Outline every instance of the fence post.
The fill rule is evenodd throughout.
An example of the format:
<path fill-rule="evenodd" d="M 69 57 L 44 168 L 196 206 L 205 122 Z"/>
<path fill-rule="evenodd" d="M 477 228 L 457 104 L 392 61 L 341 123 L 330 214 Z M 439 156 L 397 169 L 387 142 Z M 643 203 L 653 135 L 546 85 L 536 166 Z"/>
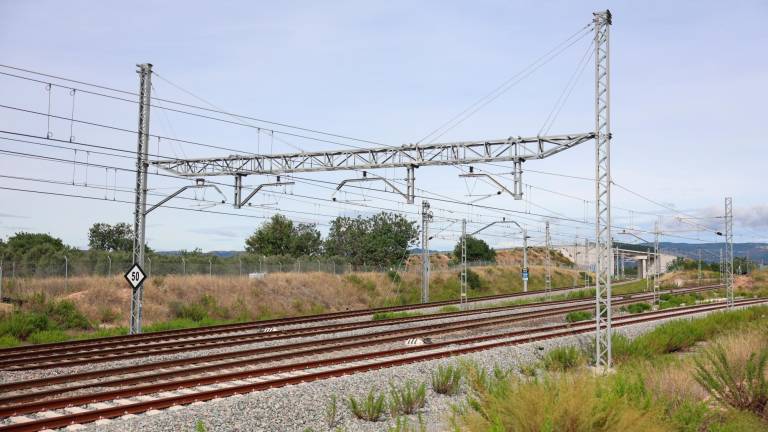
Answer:
<path fill-rule="evenodd" d="M 2 303 L 2 299 L 3 299 L 2 295 L 3 281 L 3 260 L 0 260 L 0 303 Z"/>
<path fill-rule="evenodd" d="M 107 257 L 108 261 L 108 269 L 107 276 L 109 276 L 111 275 L 111 271 L 112 261 L 111 257 L 108 253 Z"/>
<path fill-rule="evenodd" d="M 146 258 L 148 265 L 148 272 L 147 277 L 151 277 L 152 267 L 152 262 L 148 255 Z"/>
<path fill-rule="evenodd" d="M 241 278 L 242 276 L 242 260 L 239 256 L 238 258 L 239 266 L 239 274 Z"/>
<path fill-rule="evenodd" d="M 68 288 L 68 258 L 65 254 L 64 256 L 65 264 L 65 292 Z"/>
<path fill-rule="evenodd" d="M 183 256 L 181 257 L 182 265 L 183 275 L 186 275 L 186 264 L 185 259 Z"/>
<path fill-rule="evenodd" d="M 212 277 L 212 260 L 213 259 L 209 258 L 209 277 Z"/>

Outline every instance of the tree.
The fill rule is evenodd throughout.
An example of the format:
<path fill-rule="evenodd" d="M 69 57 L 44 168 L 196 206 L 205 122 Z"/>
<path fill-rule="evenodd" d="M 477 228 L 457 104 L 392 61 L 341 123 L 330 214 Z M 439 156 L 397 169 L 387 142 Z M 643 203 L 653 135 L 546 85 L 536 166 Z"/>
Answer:
<path fill-rule="evenodd" d="M 322 244 L 319 232 L 313 224 L 295 224 L 281 214 L 276 214 L 258 229 L 245 241 L 246 251 L 266 256 L 279 255 L 286 255 L 295 257 L 304 256 L 314 256 L 320 253 Z"/>
<path fill-rule="evenodd" d="M 398 214 L 382 212 L 367 218 L 338 217 L 332 221 L 328 236 L 324 244 L 325 255 L 345 257 L 353 264 L 393 265 L 401 262 L 409 255 L 408 248 L 416 243 L 418 232 L 415 223 Z"/>
<path fill-rule="evenodd" d="M 468 261 L 495 261 L 496 256 L 496 252 L 484 241 L 468 235 L 466 238 L 466 252 Z M 457 261 L 461 261 L 462 250 L 461 245 L 461 241 L 459 241 L 454 248 L 453 255 Z"/>
<path fill-rule="evenodd" d="M 133 231 L 131 226 L 126 223 L 119 223 L 112 225 L 105 223 L 95 223 L 89 230 L 89 248 L 94 250 L 113 251 L 132 251 L 133 245 Z"/>

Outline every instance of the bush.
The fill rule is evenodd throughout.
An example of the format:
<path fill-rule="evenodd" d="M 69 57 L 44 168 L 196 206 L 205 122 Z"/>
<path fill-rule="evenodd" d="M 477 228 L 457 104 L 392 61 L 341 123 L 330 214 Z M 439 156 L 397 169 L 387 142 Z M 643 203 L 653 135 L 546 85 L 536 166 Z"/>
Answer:
<path fill-rule="evenodd" d="M 768 361 L 768 348 L 764 347 L 757 353 L 752 352 L 743 367 L 738 366 L 731 362 L 723 346 L 718 344 L 704 352 L 701 358 L 695 359 L 695 379 L 703 387 L 720 403 L 740 410 L 749 411 L 768 420 L 768 384 L 766 380 L 766 365 Z"/>
<path fill-rule="evenodd" d="M 355 397 L 351 396 L 348 399 L 348 407 L 355 417 L 363 420 L 372 421 L 378 421 L 385 409 L 385 398 L 384 394 L 377 394 L 372 388 L 364 400 L 358 401 Z"/>
<path fill-rule="evenodd" d="M 482 287 L 482 282 L 481 278 L 479 274 L 470 269 L 467 269 L 467 285 L 469 289 L 476 290 L 480 290 Z"/>
<path fill-rule="evenodd" d="M 390 395 L 390 399 L 389 406 L 393 418 L 399 414 L 413 414 L 425 406 L 426 400 L 426 384 L 422 383 L 417 386 L 414 382 L 409 380 L 401 387 L 397 387 L 391 384 Z"/>
<path fill-rule="evenodd" d="M 433 389 L 436 393 L 448 395 L 455 395 L 459 393 L 461 389 L 462 369 L 452 366 L 447 366 L 439 365 L 436 371 L 433 371 L 431 375 L 431 384 Z"/>
<path fill-rule="evenodd" d="M 179 302 L 172 302 L 169 306 L 171 312 L 175 318 L 186 319 L 197 322 L 204 320 L 208 315 L 204 305 L 196 303 L 190 304 L 186 304 Z"/>
<path fill-rule="evenodd" d="M 565 347 L 558 347 L 551 350 L 546 354 L 542 360 L 542 365 L 546 370 L 553 371 L 565 371 L 585 363 L 585 360 L 581 352 L 577 347 L 571 346 L 567 346 Z"/>
<path fill-rule="evenodd" d="M 565 318 L 567 322 L 571 323 L 576 322 L 588 320 L 593 318 L 593 314 L 591 312 L 583 311 L 575 311 L 567 314 Z"/>
<path fill-rule="evenodd" d="M 629 312 L 630 314 L 634 314 L 641 313 L 647 311 L 651 309 L 651 305 L 647 303 L 642 302 L 638 303 L 635 303 L 622 307 L 621 310 Z"/>

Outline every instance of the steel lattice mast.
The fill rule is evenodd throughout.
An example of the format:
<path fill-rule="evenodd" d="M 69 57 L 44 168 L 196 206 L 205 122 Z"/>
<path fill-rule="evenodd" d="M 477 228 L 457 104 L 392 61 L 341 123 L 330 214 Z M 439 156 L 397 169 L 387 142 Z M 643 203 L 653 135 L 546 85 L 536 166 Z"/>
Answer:
<path fill-rule="evenodd" d="M 152 64 L 141 64 L 138 71 L 140 78 L 139 109 L 138 137 L 137 144 L 136 192 L 134 215 L 133 262 L 143 268 L 145 259 L 145 240 L 147 192 L 147 180 L 148 158 L 151 85 Z M 141 333 L 143 283 L 140 283 L 132 292 L 130 319 L 130 334 L 136 334 Z"/>
<path fill-rule="evenodd" d="M 733 262 L 734 258 L 733 251 L 733 228 L 732 197 L 725 197 L 725 241 L 725 279 L 727 295 L 727 300 L 729 307 L 733 307 L 734 298 L 733 285 Z"/>
<path fill-rule="evenodd" d="M 609 31 L 612 20 L 610 10 L 594 13 L 595 87 L 595 129 L 596 151 L 596 307 L 596 367 L 610 368 L 612 363 L 611 344 L 611 280 L 612 268 L 611 212 L 610 195 L 611 180 L 610 167 L 610 85 L 609 62 Z"/>
<path fill-rule="evenodd" d="M 421 244 L 422 248 L 422 290 L 421 299 L 423 304 L 429 302 L 429 287 L 430 271 L 429 248 L 429 224 L 433 217 L 432 213 L 430 210 L 430 205 L 428 201 L 424 200 L 422 203 L 422 240 Z"/>

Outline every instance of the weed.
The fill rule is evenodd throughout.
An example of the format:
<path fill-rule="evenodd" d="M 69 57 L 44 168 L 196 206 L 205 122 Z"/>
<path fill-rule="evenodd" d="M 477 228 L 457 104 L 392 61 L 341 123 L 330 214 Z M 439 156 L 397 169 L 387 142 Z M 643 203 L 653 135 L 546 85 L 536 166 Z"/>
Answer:
<path fill-rule="evenodd" d="M 17 346 L 21 344 L 21 341 L 14 336 L 12 335 L 2 335 L 4 336 L 0 336 L 0 348 L 8 348 Z"/>
<path fill-rule="evenodd" d="M 767 419 L 768 419 L 768 384 L 766 380 L 766 364 L 768 364 L 768 347 L 763 347 L 760 351 L 751 353 L 743 367 L 730 360 L 725 349 L 722 345 L 718 344 L 703 353 L 702 358 L 695 359 L 696 368 L 694 376 L 697 382 L 709 392 L 716 400 L 725 405 L 741 410 L 749 411 Z"/>
<path fill-rule="evenodd" d="M 449 306 L 444 306 L 439 309 L 437 313 L 451 313 L 458 312 L 461 310 L 459 306 L 451 305 L 447 305 Z"/>
<path fill-rule="evenodd" d="M 195 427 L 195 431 L 198 432 L 207 432 L 207 429 L 203 421 L 202 420 L 198 420 L 196 423 Z"/>
<path fill-rule="evenodd" d="M 431 384 L 433 389 L 436 393 L 448 395 L 455 395 L 459 393 L 461 389 L 461 382 L 463 374 L 462 369 L 457 367 L 439 365 L 436 371 L 433 371 L 431 375 Z"/>
<path fill-rule="evenodd" d="M 367 396 L 363 399 L 359 401 L 353 396 L 349 396 L 347 403 L 350 410 L 358 419 L 377 422 L 382 415 L 386 406 L 385 399 L 385 395 L 381 393 L 377 394 L 374 389 L 371 389 Z"/>
<path fill-rule="evenodd" d="M 411 312 L 404 311 L 400 312 L 376 312 L 373 316 L 372 320 L 383 320 L 403 318 L 419 316 L 424 315 L 420 312 Z"/>
<path fill-rule="evenodd" d="M 647 303 L 641 302 L 637 303 L 630 304 L 621 308 L 622 311 L 630 312 L 628 313 L 633 314 L 641 313 L 647 311 L 651 309 L 651 305 Z"/>
<path fill-rule="evenodd" d="M 393 427 L 388 428 L 388 432 L 426 432 L 426 425 L 423 418 L 420 413 L 418 416 L 418 423 L 414 425 L 409 421 L 407 417 L 398 417 L 395 419 L 395 423 Z"/>
<path fill-rule="evenodd" d="M 326 404 L 325 413 L 325 421 L 329 429 L 331 429 L 335 426 L 338 421 L 337 414 L 338 414 L 337 397 L 334 393 Z"/>
<path fill-rule="evenodd" d="M 426 384 L 424 383 L 417 385 L 412 381 L 408 380 L 403 387 L 391 385 L 389 406 L 393 418 L 398 414 L 412 414 L 423 408 L 426 402 Z"/>
<path fill-rule="evenodd" d="M 551 371 L 565 371 L 586 363 L 585 362 L 581 352 L 577 347 L 571 346 L 566 346 L 564 347 L 557 347 L 551 350 L 543 357 L 542 362 L 544 369 Z"/>
<path fill-rule="evenodd" d="M 575 311 L 567 313 L 565 318 L 567 322 L 572 323 L 582 321 L 589 320 L 593 318 L 593 314 L 591 312 L 583 311 Z"/>

